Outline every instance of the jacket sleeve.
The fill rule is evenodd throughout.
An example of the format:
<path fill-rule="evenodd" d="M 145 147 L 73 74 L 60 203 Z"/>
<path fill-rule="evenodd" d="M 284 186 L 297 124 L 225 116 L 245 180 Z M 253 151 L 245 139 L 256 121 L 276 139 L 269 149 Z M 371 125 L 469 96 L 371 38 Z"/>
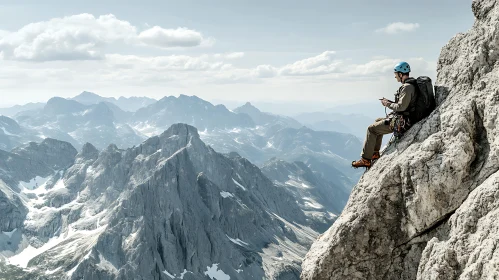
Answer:
<path fill-rule="evenodd" d="M 404 84 L 403 88 L 401 89 L 399 99 L 397 103 L 389 103 L 387 107 L 397 112 L 404 111 L 407 109 L 410 104 L 412 98 L 414 94 L 415 90 L 414 86 L 410 84 Z"/>

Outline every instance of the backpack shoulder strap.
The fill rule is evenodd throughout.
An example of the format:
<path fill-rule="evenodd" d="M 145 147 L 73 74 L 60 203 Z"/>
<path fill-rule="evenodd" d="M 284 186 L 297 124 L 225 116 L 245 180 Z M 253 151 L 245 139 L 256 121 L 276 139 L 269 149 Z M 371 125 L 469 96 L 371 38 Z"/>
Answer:
<path fill-rule="evenodd" d="M 412 97 L 408 108 L 406 111 L 407 112 L 414 112 L 416 108 L 415 107 L 420 90 L 418 84 L 417 79 L 410 77 L 404 81 L 404 84 L 408 84 L 413 86 L 414 88 L 414 93 Z"/>

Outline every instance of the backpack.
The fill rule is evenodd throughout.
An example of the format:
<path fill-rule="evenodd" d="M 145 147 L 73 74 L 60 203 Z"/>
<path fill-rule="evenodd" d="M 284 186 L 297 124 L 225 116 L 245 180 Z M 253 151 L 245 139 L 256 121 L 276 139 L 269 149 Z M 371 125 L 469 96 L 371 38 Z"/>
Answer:
<path fill-rule="evenodd" d="M 434 90 L 431 79 L 426 76 L 421 76 L 416 79 L 412 78 L 407 79 L 405 82 L 413 85 L 416 89 L 415 94 L 415 100 L 411 102 L 412 107 L 409 111 L 409 117 L 412 123 L 413 124 L 421 120 L 430 115 L 431 112 L 435 109 L 436 105 L 434 94 Z"/>

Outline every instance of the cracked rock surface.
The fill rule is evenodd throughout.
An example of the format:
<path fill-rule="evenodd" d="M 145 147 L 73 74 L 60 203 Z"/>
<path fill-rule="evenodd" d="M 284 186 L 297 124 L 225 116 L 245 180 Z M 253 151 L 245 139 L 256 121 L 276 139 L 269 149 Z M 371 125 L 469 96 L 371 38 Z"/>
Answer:
<path fill-rule="evenodd" d="M 391 145 L 383 157 L 362 177 L 352 193 L 345 209 L 335 224 L 314 243 L 302 265 L 301 279 L 499 279 L 499 228 L 497 221 L 499 213 L 499 62 L 499 0 L 474 0 L 471 6 L 476 19 L 472 28 L 468 32 L 457 35 L 442 49 L 437 68 L 437 109 L 426 119 L 417 124 L 395 145 Z"/>

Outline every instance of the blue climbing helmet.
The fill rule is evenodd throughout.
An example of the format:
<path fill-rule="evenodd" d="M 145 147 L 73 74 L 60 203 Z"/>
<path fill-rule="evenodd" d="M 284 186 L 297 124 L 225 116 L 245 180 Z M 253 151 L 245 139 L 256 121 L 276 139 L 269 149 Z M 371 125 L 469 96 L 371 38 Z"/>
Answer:
<path fill-rule="evenodd" d="M 411 71 L 410 66 L 407 62 L 399 62 L 394 68 L 394 72 L 399 72 L 405 74 L 409 73 Z"/>

